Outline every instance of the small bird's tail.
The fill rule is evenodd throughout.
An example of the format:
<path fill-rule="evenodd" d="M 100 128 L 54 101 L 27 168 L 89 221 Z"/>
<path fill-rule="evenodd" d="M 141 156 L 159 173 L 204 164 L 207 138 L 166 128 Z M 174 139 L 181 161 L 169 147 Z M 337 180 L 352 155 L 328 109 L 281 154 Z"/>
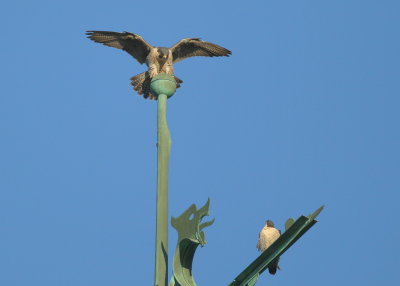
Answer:
<path fill-rule="evenodd" d="M 268 268 L 270 274 L 275 275 L 277 271 L 277 269 L 281 269 L 280 268 L 278 264 L 279 260 L 279 258 L 273 262 Z"/>
<path fill-rule="evenodd" d="M 272 265 L 267 269 L 269 269 L 269 273 L 273 275 L 275 275 L 277 271 L 277 266 L 276 265 Z"/>
<path fill-rule="evenodd" d="M 151 78 L 150 77 L 149 72 L 146 71 L 131 78 L 131 86 L 132 84 L 134 90 L 137 91 L 137 92 L 139 96 L 143 94 L 144 99 L 145 98 L 149 98 L 151 101 L 154 97 L 155 98 L 151 92 L 150 87 Z"/>
<path fill-rule="evenodd" d="M 150 86 L 151 80 L 151 79 L 150 75 L 148 71 L 146 71 L 131 78 L 131 86 L 132 84 L 134 90 L 137 91 L 137 92 L 139 96 L 143 94 L 143 96 L 146 100 L 148 97 L 151 101 L 153 99 L 157 99 L 151 92 Z M 175 76 L 174 77 L 177 84 L 177 88 L 179 88 L 181 83 L 183 83 L 183 81 Z"/>

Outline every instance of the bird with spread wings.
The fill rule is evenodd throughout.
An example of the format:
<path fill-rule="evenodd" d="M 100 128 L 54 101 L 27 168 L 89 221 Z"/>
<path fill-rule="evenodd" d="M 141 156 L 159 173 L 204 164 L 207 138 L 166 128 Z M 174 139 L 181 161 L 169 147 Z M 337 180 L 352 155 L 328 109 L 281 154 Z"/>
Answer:
<path fill-rule="evenodd" d="M 229 56 L 231 51 L 212 43 L 203 41 L 198 38 L 190 38 L 182 39 L 170 48 L 162 47 L 155 47 L 146 42 L 141 36 L 128 32 L 118 33 L 120 32 L 98 31 L 87 31 L 88 38 L 98 43 L 111 47 L 121 49 L 127 52 L 137 60 L 141 64 L 145 63 L 148 67 L 148 70 L 131 78 L 131 84 L 136 92 L 146 98 L 152 99 L 156 97 L 151 93 L 150 86 L 151 79 L 156 75 L 160 73 L 165 73 L 170 75 L 174 75 L 174 71 L 173 64 L 190 57 L 199 56 L 213 57 L 224 56 Z M 180 87 L 182 80 L 174 76 L 177 83 L 177 87 Z"/>

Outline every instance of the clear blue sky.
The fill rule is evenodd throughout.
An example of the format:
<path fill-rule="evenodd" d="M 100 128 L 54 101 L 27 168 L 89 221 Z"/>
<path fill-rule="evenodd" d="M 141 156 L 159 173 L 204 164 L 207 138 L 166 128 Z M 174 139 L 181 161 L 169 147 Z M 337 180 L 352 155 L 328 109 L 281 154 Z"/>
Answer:
<path fill-rule="evenodd" d="M 8 1 L 0 6 L 1 41 L 0 71 L 0 286 L 23 286 L 152 285 L 154 260 L 156 152 L 156 104 L 137 96 L 131 89 L 128 78 L 146 70 L 126 53 L 91 42 L 83 35 L 86 30 L 128 31 L 139 34 L 154 45 L 169 46 L 186 37 L 198 37 L 225 46 L 234 53 L 230 58 L 193 58 L 176 64 L 176 75 L 185 81 L 168 103 L 168 119 L 173 141 L 170 166 L 170 215 L 177 216 L 192 203 L 201 205 L 211 197 L 211 216 L 216 218 L 215 224 L 206 229 L 207 246 L 198 249 L 194 263 L 194 275 L 198 285 L 226 285 L 258 255 L 255 246 L 259 231 L 266 219 L 272 219 L 280 229 L 287 218 L 310 213 L 323 204 L 327 206 L 315 226 L 281 258 L 281 272 L 274 276 L 263 275 L 257 285 L 399 285 L 399 187 L 400 161 L 399 106 L 400 26 L 398 1 L 339 0 L 333 1 L 74 1 Z M 170 228 L 170 253 L 172 258 L 177 236 Z"/>

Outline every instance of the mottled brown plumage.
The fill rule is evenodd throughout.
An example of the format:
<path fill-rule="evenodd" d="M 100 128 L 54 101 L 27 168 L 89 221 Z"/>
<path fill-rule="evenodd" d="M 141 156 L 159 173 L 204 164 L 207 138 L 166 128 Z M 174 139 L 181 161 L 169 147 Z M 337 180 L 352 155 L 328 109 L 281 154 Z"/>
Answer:
<path fill-rule="evenodd" d="M 146 63 L 148 70 L 131 78 L 131 84 L 135 90 L 139 95 L 143 94 L 144 98 L 154 99 L 155 98 L 150 89 L 151 78 L 160 73 L 166 73 L 170 75 L 174 75 L 174 71 L 173 64 L 190 57 L 199 56 L 213 57 L 220 56 L 229 56 L 232 52 L 215 44 L 203 41 L 198 38 L 192 38 L 182 39 L 170 48 L 160 47 L 154 47 L 146 42 L 141 36 L 128 32 L 121 33 L 105 31 L 87 31 L 88 38 L 98 43 L 108 46 L 124 50 L 134 57 L 140 64 Z M 182 82 L 179 78 L 175 77 L 176 82 L 178 88 Z"/>

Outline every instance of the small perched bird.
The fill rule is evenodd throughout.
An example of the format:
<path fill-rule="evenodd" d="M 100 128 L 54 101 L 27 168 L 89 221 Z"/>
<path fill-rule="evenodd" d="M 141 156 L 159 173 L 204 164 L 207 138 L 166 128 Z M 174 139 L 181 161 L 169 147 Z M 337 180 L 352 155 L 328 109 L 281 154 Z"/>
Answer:
<path fill-rule="evenodd" d="M 259 251 L 264 251 L 269 247 L 279 238 L 281 234 L 280 230 L 279 230 L 274 227 L 274 223 L 270 220 L 267 220 L 265 225 L 259 234 L 259 239 L 257 243 L 257 247 Z M 276 273 L 277 269 L 280 269 L 278 265 L 279 259 L 278 257 L 268 268 L 269 268 L 269 273 L 273 275 Z"/>
<path fill-rule="evenodd" d="M 165 73 L 170 75 L 174 75 L 174 71 L 173 64 L 190 57 L 197 56 L 205 56 L 209 57 L 222 56 L 229 56 L 231 51 L 212 43 L 203 41 L 198 38 L 190 38 L 182 39 L 170 48 L 162 47 L 155 47 L 146 42 L 141 36 L 128 32 L 118 33 L 120 32 L 98 31 L 87 31 L 88 38 L 98 43 L 111 47 L 121 49 L 127 52 L 137 60 L 141 64 L 146 63 L 148 70 L 131 78 L 131 84 L 139 95 L 143 94 L 144 98 L 154 99 L 155 98 L 150 89 L 151 78 L 160 73 Z M 183 81 L 175 77 L 178 89 Z"/>

